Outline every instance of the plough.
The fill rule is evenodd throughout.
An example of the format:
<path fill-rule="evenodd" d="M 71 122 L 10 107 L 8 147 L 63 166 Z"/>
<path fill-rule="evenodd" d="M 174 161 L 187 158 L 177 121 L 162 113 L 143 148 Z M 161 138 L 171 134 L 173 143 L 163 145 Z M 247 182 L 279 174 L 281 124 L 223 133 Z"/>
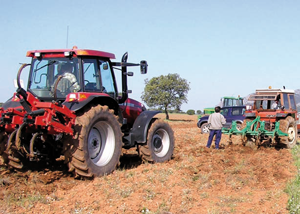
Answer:
<path fill-rule="evenodd" d="M 254 142 L 256 146 L 259 146 L 268 141 L 270 141 L 271 146 L 272 145 L 276 145 L 276 139 L 282 137 L 288 137 L 288 134 L 281 131 L 280 128 L 280 122 L 278 121 L 275 122 L 275 126 L 273 130 L 267 130 L 266 127 L 266 121 L 264 121 L 260 120 L 260 116 L 257 116 L 254 120 L 246 122 L 246 126 L 241 130 L 238 130 L 236 121 L 232 121 L 232 126 L 230 129 L 226 128 L 221 129 L 223 134 L 229 135 L 229 143 L 232 143 L 232 135 L 241 135 L 243 143 L 244 146 L 248 142 L 249 142 L 253 145 Z"/>

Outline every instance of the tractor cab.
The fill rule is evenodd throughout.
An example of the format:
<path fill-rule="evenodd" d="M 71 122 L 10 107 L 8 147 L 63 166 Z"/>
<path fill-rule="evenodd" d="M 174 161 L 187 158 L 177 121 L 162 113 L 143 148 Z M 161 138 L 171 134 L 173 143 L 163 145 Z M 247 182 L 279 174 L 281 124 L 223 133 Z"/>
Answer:
<path fill-rule="evenodd" d="M 116 100 L 118 94 L 110 59 L 115 59 L 114 55 L 109 53 L 97 51 L 85 50 L 81 50 L 74 48 L 75 49 L 57 50 L 31 51 L 27 52 L 27 56 L 32 57 L 28 86 L 28 90 L 41 100 L 48 101 L 53 99 L 55 84 L 59 76 L 62 76 L 61 80 L 57 82 L 57 86 L 56 95 L 58 100 L 65 100 L 67 95 L 71 93 L 81 92 L 102 93 L 108 95 Z"/>
<path fill-rule="evenodd" d="M 297 115 L 297 112 L 294 93 L 295 94 L 294 90 L 282 89 L 258 89 L 254 95 L 250 96 L 249 100 L 254 102 L 253 106 L 247 105 L 246 108 L 246 117 L 254 117 L 259 116 L 263 119 L 270 120 L 274 122 L 285 117 L 289 116 L 289 115 L 296 119 Z"/>
<path fill-rule="evenodd" d="M 242 99 L 239 95 L 238 97 L 222 97 L 220 102 L 220 106 L 221 108 L 226 107 L 239 106 L 243 106 L 243 97 Z"/>

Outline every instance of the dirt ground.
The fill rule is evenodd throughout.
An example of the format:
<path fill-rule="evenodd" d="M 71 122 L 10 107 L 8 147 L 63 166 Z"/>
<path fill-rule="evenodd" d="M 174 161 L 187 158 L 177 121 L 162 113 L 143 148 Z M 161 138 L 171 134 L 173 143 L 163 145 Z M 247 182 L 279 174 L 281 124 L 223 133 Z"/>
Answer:
<path fill-rule="evenodd" d="M 0 167 L 0 213 L 150 213 L 172 214 L 183 213 L 211 213 L 288 213 L 287 206 L 288 195 L 284 191 L 286 185 L 289 180 L 293 179 L 297 172 L 296 168 L 293 163 L 291 153 L 285 149 L 278 150 L 274 148 L 260 148 L 256 150 L 242 146 L 239 137 L 234 137 L 234 144 L 229 146 L 227 142 L 228 137 L 224 134 L 221 141 L 223 148 L 219 150 L 205 148 L 208 135 L 200 134 L 200 130 L 196 127 L 197 116 L 179 115 L 171 114 L 169 122 L 174 131 L 176 145 L 173 159 L 167 163 L 157 164 L 142 163 L 135 150 L 128 150 L 121 160 L 121 165 L 116 171 L 109 175 L 91 180 L 77 180 L 63 168 L 22 173 L 9 173 L 4 167 Z"/>

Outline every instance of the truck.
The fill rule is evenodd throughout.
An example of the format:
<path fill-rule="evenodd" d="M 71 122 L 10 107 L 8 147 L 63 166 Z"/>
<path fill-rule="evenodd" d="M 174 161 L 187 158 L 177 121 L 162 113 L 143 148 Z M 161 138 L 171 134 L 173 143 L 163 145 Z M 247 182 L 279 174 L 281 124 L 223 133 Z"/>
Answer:
<path fill-rule="evenodd" d="M 220 113 L 225 117 L 226 121 L 226 122 L 224 125 L 225 128 L 231 128 L 231 125 L 233 121 L 235 121 L 237 129 L 240 130 L 245 117 L 244 115 L 245 113 L 245 106 L 227 106 L 229 107 L 225 107 L 221 108 L 221 112 Z M 197 126 L 202 134 L 205 134 L 210 132 L 208 123 L 209 115 L 206 115 L 198 119 Z"/>
<path fill-rule="evenodd" d="M 31 64 L 22 64 L 17 74 L 17 89 L 13 96 L 0 109 L 0 154 L 5 164 L 12 170 L 26 170 L 37 164 L 45 163 L 52 164 L 57 162 L 66 164 L 75 177 L 91 178 L 105 175 L 114 171 L 119 164 L 123 149 L 136 148 L 138 155 L 145 161 L 152 163 L 167 161 L 171 159 L 174 149 L 174 134 L 170 124 L 156 117 L 159 111 L 147 111 L 143 104 L 128 97 L 127 76 L 133 76 L 133 72 L 128 72 L 126 67 L 139 66 L 142 74 L 146 74 L 148 66 L 147 61 L 143 60 L 139 63 L 127 63 L 128 53 L 124 54 L 120 62 L 110 61 L 116 58 L 114 54 L 97 50 L 79 49 L 75 46 L 71 49 L 33 50 L 27 52 L 26 56 L 31 58 Z M 30 69 L 27 89 L 22 88 L 20 77 L 23 70 L 28 65 Z M 115 72 L 121 72 L 122 81 L 121 94 L 118 90 Z M 63 69 L 68 70 L 64 74 Z"/>
<path fill-rule="evenodd" d="M 225 107 L 239 106 L 243 106 L 243 98 L 239 96 L 237 97 L 224 96 L 223 98 L 222 96 L 218 105 L 219 106 L 222 108 Z M 215 111 L 213 107 L 209 107 L 211 108 L 204 108 L 203 113 L 203 115 L 199 115 L 198 118 L 198 120 L 204 116 L 210 115 L 211 114 Z"/>

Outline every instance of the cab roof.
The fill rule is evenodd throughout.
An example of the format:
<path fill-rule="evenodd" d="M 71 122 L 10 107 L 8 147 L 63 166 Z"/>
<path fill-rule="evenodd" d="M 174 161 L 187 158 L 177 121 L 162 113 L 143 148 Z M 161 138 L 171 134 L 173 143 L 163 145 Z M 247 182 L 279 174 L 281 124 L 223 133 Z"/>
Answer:
<path fill-rule="evenodd" d="M 221 98 L 228 99 L 236 99 L 234 100 L 244 99 L 241 97 L 235 97 L 225 96 Z"/>
<path fill-rule="evenodd" d="M 257 88 L 256 93 L 290 93 L 294 94 L 295 92 L 294 90 L 288 89 L 258 89 Z"/>
<path fill-rule="evenodd" d="M 72 55 L 81 56 L 92 56 L 103 57 L 113 59 L 115 59 L 115 55 L 111 53 L 95 50 L 83 49 L 79 49 L 75 46 L 71 49 L 58 49 L 40 50 L 35 50 L 27 51 L 26 57 L 35 57 L 35 55 L 39 53 L 42 55 L 53 54 L 57 55 L 61 54 L 63 55 L 66 53 L 71 53 Z"/>

